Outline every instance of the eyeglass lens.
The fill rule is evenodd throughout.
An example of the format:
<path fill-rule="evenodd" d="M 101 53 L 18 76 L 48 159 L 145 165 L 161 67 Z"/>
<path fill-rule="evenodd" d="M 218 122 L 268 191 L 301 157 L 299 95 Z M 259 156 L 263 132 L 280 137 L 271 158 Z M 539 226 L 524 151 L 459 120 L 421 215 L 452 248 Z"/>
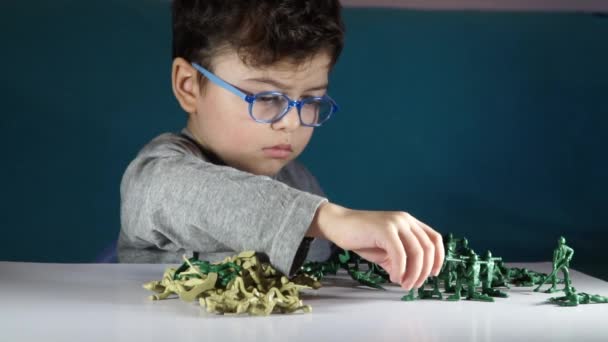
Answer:
<path fill-rule="evenodd" d="M 287 108 L 289 104 L 288 99 L 284 96 L 276 94 L 263 94 L 256 97 L 252 107 L 252 114 L 256 120 L 271 122 L 283 113 Z M 311 98 L 304 100 L 301 109 L 301 119 L 304 124 L 316 124 L 324 121 L 331 113 L 332 107 L 332 103 L 326 99 L 315 99 Z"/>

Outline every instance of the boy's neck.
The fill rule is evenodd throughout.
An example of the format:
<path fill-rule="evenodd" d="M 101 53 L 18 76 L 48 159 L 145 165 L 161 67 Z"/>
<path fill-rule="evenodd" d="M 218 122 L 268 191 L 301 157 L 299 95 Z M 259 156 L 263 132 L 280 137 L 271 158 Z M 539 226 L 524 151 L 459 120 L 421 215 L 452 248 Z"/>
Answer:
<path fill-rule="evenodd" d="M 188 127 L 184 127 L 181 132 L 185 136 L 190 140 L 198 147 L 200 151 L 207 159 L 209 161 L 214 164 L 219 165 L 226 166 L 227 164 L 216 154 L 203 146 L 196 137 L 190 130 Z"/>

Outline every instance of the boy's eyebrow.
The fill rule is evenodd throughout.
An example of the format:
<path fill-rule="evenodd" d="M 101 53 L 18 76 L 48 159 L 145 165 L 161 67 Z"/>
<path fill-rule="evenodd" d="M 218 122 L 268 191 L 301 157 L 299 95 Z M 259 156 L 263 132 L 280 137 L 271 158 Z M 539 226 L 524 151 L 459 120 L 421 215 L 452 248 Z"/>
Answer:
<path fill-rule="evenodd" d="M 244 81 L 253 81 L 261 83 L 265 83 L 273 86 L 279 89 L 285 90 L 289 90 L 292 88 L 287 85 L 284 84 L 277 80 L 270 78 L 264 77 L 261 77 L 257 78 L 249 78 Z M 305 90 L 305 92 L 312 91 L 327 89 L 329 83 L 325 83 Z"/>

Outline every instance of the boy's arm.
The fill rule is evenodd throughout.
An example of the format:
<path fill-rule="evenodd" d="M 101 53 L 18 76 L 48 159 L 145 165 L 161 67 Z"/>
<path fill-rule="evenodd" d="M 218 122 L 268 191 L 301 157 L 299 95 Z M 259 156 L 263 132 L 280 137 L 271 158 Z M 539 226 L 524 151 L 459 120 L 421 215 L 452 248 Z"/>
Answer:
<path fill-rule="evenodd" d="M 314 194 L 324 198 L 328 198 L 314 175 L 301 163 L 296 159 L 285 166 L 277 176 L 277 180 L 279 180 L 294 188 Z M 313 240 L 303 244 L 301 249 L 297 254 L 303 258 L 296 258 L 293 267 L 297 269 L 305 261 L 314 261 L 321 262 L 326 261 L 340 249 L 332 242 L 320 237 L 318 237 Z M 306 239 L 313 239 L 311 237 Z"/>
<path fill-rule="evenodd" d="M 295 189 L 268 177 L 253 175 L 230 167 L 214 165 L 193 155 L 174 153 L 169 156 L 140 155 L 129 167 L 125 173 L 121 186 L 122 208 L 122 231 L 132 242 L 140 244 L 142 248 L 155 247 L 168 250 L 182 249 L 204 253 L 227 248 L 236 251 L 253 250 L 267 254 L 272 264 L 285 274 L 289 272 L 296 254 L 319 205 L 327 200 L 323 197 Z"/>

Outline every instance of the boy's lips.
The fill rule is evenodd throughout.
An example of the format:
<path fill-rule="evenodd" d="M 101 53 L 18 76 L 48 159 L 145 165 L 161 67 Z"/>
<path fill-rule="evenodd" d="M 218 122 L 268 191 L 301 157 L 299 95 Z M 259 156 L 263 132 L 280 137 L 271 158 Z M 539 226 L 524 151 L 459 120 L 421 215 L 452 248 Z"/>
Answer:
<path fill-rule="evenodd" d="M 269 147 L 263 149 L 265 155 L 272 158 L 284 159 L 289 157 L 293 151 L 291 145 L 287 144 L 281 144 Z"/>

